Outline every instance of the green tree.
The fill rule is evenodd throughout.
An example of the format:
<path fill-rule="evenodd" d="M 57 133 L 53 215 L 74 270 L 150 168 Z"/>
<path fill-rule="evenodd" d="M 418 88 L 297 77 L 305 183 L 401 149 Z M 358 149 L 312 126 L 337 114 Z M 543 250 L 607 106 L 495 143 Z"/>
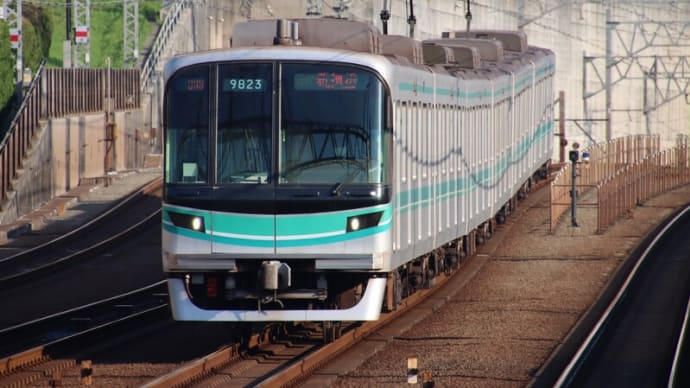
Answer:
<path fill-rule="evenodd" d="M 9 33 L 9 27 L 4 21 L 0 20 L 0 111 L 4 110 L 4 109 L 14 94 L 15 88 L 15 80 L 14 71 L 15 65 L 14 56 L 10 46 Z"/>
<path fill-rule="evenodd" d="M 23 64 L 24 68 L 30 68 L 35 73 L 44 57 L 42 50 L 41 43 L 34 25 L 28 22 L 24 22 L 22 28 L 22 37 L 23 45 L 22 49 L 23 57 Z"/>
<path fill-rule="evenodd" d="M 53 30 L 52 20 L 48 11 L 42 7 L 40 7 L 30 4 L 24 4 L 22 12 L 24 20 L 28 20 L 35 30 L 40 48 L 41 57 L 44 58 L 48 57 L 50 48 L 52 32 Z"/>

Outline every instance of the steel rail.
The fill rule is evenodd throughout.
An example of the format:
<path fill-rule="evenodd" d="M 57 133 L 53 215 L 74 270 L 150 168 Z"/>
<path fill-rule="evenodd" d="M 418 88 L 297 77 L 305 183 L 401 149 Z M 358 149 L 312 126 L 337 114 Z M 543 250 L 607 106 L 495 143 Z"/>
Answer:
<path fill-rule="evenodd" d="M 0 265 L 10 265 L 17 263 L 26 258 L 34 257 L 37 253 L 51 248 L 90 229 L 93 226 L 106 220 L 125 207 L 132 204 L 143 195 L 156 191 L 162 186 L 162 178 L 156 178 L 128 196 L 104 212 L 85 224 L 71 231 L 52 240 L 32 248 L 0 260 Z M 108 246 L 118 240 L 124 238 L 129 234 L 138 229 L 160 215 L 160 208 L 143 219 L 123 230 L 86 248 L 73 252 L 66 256 L 59 257 L 52 259 L 46 263 L 34 265 L 25 265 L 26 269 L 0 278 L 0 287 L 4 287 L 19 279 L 65 263 Z"/>
<path fill-rule="evenodd" d="M 152 306 L 159 308 L 167 305 L 167 288 L 165 280 L 150 285 L 118 295 L 36 319 L 31 321 L 0 329 L 0 339 L 3 347 L 10 343 L 10 346 L 21 346 L 31 341 L 40 343 L 40 339 L 51 337 L 45 333 L 57 333 L 50 336 L 62 338 L 69 337 L 70 333 L 78 333 L 84 330 L 75 329 L 80 318 L 88 317 L 88 322 L 98 322 L 99 318 L 103 321 L 107 321 L 112 316 L 127 316 L 128 312 L 117 307 L 128 306 L 130 311 L 139 308 L 139 311 L 146 310 Z M 28 344 L 29 347 L 37 344 Z M 155 301 L 160 298 L 162 302 Z"/>
<path fill-rule="evenodd" d="M 160 215 L 161 210 L 159 209 L 142 220 L 128 228 L 96 244 L 44 264 L 29 269 L 25 271 L 16 273 L 2 278 L 0 278 L 0 285 L 6 283 L 12 282 L 29 275 L 35 274 L 45 270 L 65 263 L 107 246 L 131 233 Z"/>
<path fill-rule="evenodd" d="M 396 319 L 402 316 L 424 300 L 437 292 L 452 276 L 441 275 L 437 278 L 437 285 L 433 288 L 420 290 L 403 301 L 400 308 L 390 313 L 383 313 L 378 321 L 366 322 L 356 328 L 344 332 L 339 338 L 328 344 L 317 345 L 305 356 L 294 360 L 284 367 L 280 367 L 269 377 L 255 384 L 256 387 L 272 387 L 289 386 L 298 382 L 369 335 Z M 241 355 L 236 347 L 228 347 L 188 363 L 175 370 L 148 383 L 143 387 L 154 388 L 184 385 L 234 361 Z M 454 274 L 461 273 L 457 269 Z"/>
<path fill-rule="evenodd" d="M 105 211 L 81 226 L 52 240 L 7 257 L 0 259 L 0 263 L 6 263 L 15 260 L 24 256 L 30 255 L 40 250 L 48 248 L 58 243 L 73 237 L 99 223 L 106 219 L 123 208 L 131 204 L 143 195 L 152 193 L 162 187 L 162 177 L 158 177 L 144 185 L 127 196 Z"/>
<path fill-rule="evenodd" d="M 382 313 L 378 321 L 363 322 L 360 326 L 355 324 L 351 330 L 345 330 L 340 337 L 327 344 L 316 345 L 305 355 L 292 360 L 283 367 L 277 367 L 275 371 L 263 380 L 254 382 L 251 386 L 262 387 L 277 387 L 294 386 L 343 353 L 350 348 L 393 321 L 403 316 L 417 305 L 438 292 L 451 279 L 463 271 L 457 269 L 449 276 L 442 274 L 436 278 L 437 284 L 432 289 L 422 289 L 402 301 L 398 309 L 393 312 Z M 147 388 L 159 388 L 173 386 L 183 386 L 193 381 L 197 381 L 204 376 L 235 361 L 240 355 L 235 348 L 229 347 L 185 364 L 179 368 L 150 382 L 143 386 Z M 546 187 L 554 179 L 552 175 L 533 185 L 533 192 Z"/>
<path fill-rule="evenodd" d="M 690 211 L 690 206 L 687 206 L 681 211 L 657 233 L 653 240 L 649 243 L 618 291 L 616 295 L 608 306 L 578 349 L 575 354 L 559 376 L 553 387 L 566 387 L 570 384 L 585 361 L 598 340 L 603 334 L 604 329 L 612 317 L 614 312 L 620 305 L 624 296 L 629 290 L 634 279 L 643 263 L 647 260 L 649 254 L 658 242 L 677 221 Z"/>
<path fill-rule="evenodd" d="M 43 343 L 0 359 L 0 378 L 6 377 L 14 371 L 26 366 L 35 364 L 47 359 L 49 351 L 57 345 L 64 344 L 88 334 L 94 333 L 121 323 L 166 309 L 168 305 L 161 293 L 164 301 L 160 303 L 145 306 L 139 310 L 130 313 L 120 314 L 104 320 L 100 323 L 82 330 L 76 330 L 58 338 L 47 341 Z M 157 295 L 156 290 L 165 288 L 165 280 L 135 290 L 82 306 L 51 315 L 18 325 L 0 330 L 0 337 L 21 336 L 35 328 L 42 326 L 50 327 L 51 322 L 58 322 L 68 318 L 76 313 L 85 313 L 91 310 L 103 309 L 119 301 L 128 299 L 133 297 Z"/>
<path fill-rule="evenodd" d="M 187 363 L 178 368 L 143 385 L 142 388 L 158 388 L 177 387 L 182 386 L 196 380 L 200 377 L 210 373 L 216 369 L 224 367 L 241 360 L 243 353 L 238 342 L 224 347 L 208 355 Z M 266 346 L 270 345 L 269 332 L 264 327 L 263 334 L 252 334 L 248 341 L 248 348 L 260 349 Z"/>
<path fill-rule="evenodd" d="M 681 358 L 686 350 L 685 344 L 689 321 L 690 321 L 690 298 L 686 306 L 682 327 L 681 328 L 679 337 L 674 354 L 674 357 L 668 381 L 667 388 L 675 388 L 678 382 L 677 378 L 681 367 Z"/>

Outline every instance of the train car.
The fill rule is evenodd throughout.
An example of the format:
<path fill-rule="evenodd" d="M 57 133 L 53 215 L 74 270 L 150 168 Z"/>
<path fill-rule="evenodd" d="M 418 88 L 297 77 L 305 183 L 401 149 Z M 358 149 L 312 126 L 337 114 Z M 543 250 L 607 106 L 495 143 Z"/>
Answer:
<path fill-rule="evenodd" d="M 172 57 L 165 68 L 164 124 L 165 128 L 164 191 L 162 214 L 162 262 L 167 275 L 172 313 L 176 320 L 217 321 L 316 321 L 328 322 L 377 320 L 382 310 L 394 310 L 403 298 L 418 289 L 431 286 L 437 276 L 456 268 L 461 258 L 490 235 L 536 178 L 543 177 L 552 154 L 554 53 L 528 44 L 524 33 L 507 31 L 457 31 L 429 41 L 380 34 L 374 27 L 360 22 L 336 19 L 250 20 L 234 27 L 231 48 Z"/>

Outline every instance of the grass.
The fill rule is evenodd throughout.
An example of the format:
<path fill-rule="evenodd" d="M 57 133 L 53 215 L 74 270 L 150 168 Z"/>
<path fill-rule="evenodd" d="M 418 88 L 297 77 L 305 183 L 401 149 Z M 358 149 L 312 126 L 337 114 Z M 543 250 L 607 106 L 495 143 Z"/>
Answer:
<path fill-rule="evenodd" d="M 124 19 L 123 4 L 114 3 L 110 0 L 96 0 L 91 2 L 90 17 L 91 28 L 90 33 L 90 68 L 101 68 L 106 67 L 106 58 L 111 58 L 113 68 L 122 68 L 124 64 Z M 53 26 L 53 30 L 49 55 L 47 59 L 47 65 L 51 67 L 63 67 L 63 47 L 66 34 L 65 6 L 47 6 L 46 10 L 50 13 Z M 147 1 L 140 1 L 139 8 L 139 53 L 144 52 L 143 48 L 149 34 L 155 32 L 160 22 L 158 15 L 161 7 L 161 0 Z M 73 19 L 72 24 L 73 30 L 76 25 Z"/>

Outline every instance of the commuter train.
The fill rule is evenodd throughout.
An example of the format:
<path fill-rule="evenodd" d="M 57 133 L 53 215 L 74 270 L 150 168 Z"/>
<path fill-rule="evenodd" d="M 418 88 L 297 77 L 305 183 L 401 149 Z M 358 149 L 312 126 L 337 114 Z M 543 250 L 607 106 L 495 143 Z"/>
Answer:
<path fill-rule="evenodd" d="M 376 320 L 382 311 L 394 310 L 409 293 L 432 285 L 436 277 L 457 268 L 463 256 L 472 253 L 529 189 L 535 179 L 544 178 L 552 153 L 554 55 L 550 50 L 529 46 L 523 32 L 485 30 L 448 32 L 438 39 L 419 41 L 406 37 L 380 34 L 376 28 L 360 21 L 317 19 L 253 20 L 235 25 L 230 48 L 175 56 L 165 66 L 164 127 L 164 193 L 162 211 L 162 263 L 167 276 L 172 313 L 176 320 L 215 321 L 313 321 L 330 322 Z"/>

